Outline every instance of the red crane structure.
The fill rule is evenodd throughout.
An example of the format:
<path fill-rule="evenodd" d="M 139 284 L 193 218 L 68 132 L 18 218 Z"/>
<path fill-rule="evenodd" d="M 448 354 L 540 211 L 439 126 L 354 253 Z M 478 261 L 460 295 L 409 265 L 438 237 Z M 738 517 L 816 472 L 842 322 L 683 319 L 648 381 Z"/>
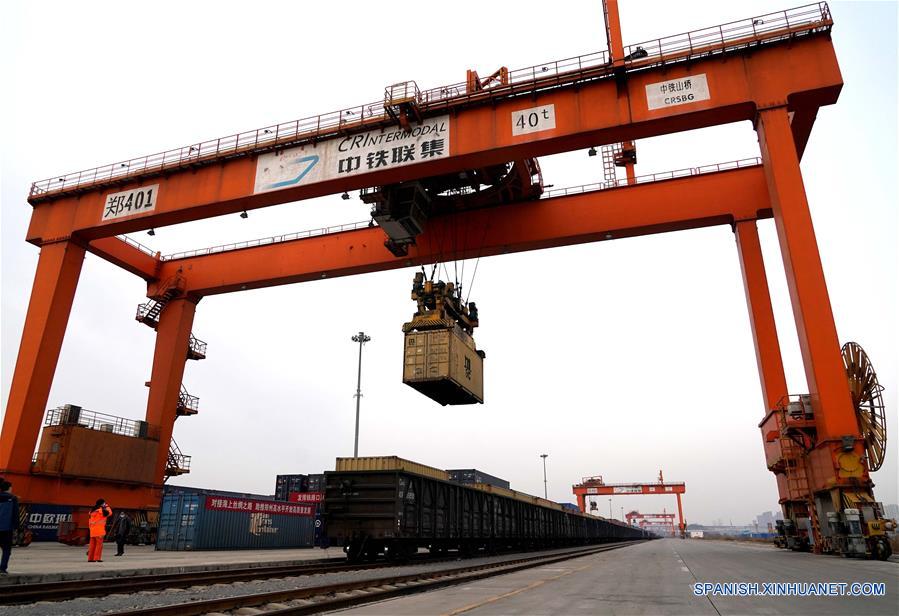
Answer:
<path fill-rule="evenodd" d="M 685 494 L 685 483 L 664 482 L 663 473 L 660 469 L 657 483 L 604 483 L 602 476 L 585 477 L 582 482 L 572 487 L 579 509 L 583 512 L 587 512 L 586 502 L 589 496 L 655 495 L 675 494 L 677 500 L 678 522 L 678 529 L 681 536 L 685 535 L 685 525 L 682 507 L 681 494 Z"/>
<path fill-rule="evenodd" d="M 176 417 L 195 415 L 198 401 L 181 387 L 187 359 L 206 356 L 192 332 L 199 302 L 211 295 L 472 258 L 728 224 L 735 234 L 764 399 L 762 431 L 768 467 L 776 474 L 783 513 L 803 528 L 809 519 L 817 550 L 821 547 L 819 514 L 856 506 L 869 523 L 877 518 L 867 445 L 847 379 L 800 166 L 819 108 L 837 103 L 843 82 L 830 34 L 834 22 L 828 5 L 822 2 L 624 46 L 616 0 L 604 2 L 610 49 L 515 70 L 500 69 L 485 80 L 469 73 L 466 81 L 422 90 L 412 81 L 387 86 L 381 100 L 33 182 L 28 199 L 33 211 L 26 237 L 40 252 L 0 438 L 0 473 L 12 481 L 23 502 L 74 505 L 93 502 L 99 492 L 118 508 L 157 509 L 164 479 L 189 470 L 189 460 L 172 441 Z M 143 420 L 127 423 L 70 405 L 48 416 L 43 438 L 37 443 L 86 251 L 146 280 L 148 300 L 136 316 L 157 332 Z M 357 190 L 374 205 L 373 220 L 166 255 L 149 249 L 123 235 L 246 211 Z M 759 158 L 643 176 L 633 175 L 634 140 L 744 121 L 751 122 L 758 134 Z M 756 221 L 774 218 L 809 390 L 802 416 L 777 411 L 788 394 Z M 611 145 L 611 164 L 625 167 L 628 178 L 545 192 L 536 157 Z M 112 452 L 100 469 L 85 452 L 101 445 Z M 594 482 L 584 486 L 579 505 L 590 490 L 614 489 Z"/>
<path fill-rule="evenodd" d="M 638 525 L 643 529 L 672 537 L 675 537 L 675 526 L 674 522 L 675 514 L 666 512 L 660 513 L 650 513 L 644 514 L 637 511 L 631 511 L 625 515 L 626 522 L 630 525 Z"/>

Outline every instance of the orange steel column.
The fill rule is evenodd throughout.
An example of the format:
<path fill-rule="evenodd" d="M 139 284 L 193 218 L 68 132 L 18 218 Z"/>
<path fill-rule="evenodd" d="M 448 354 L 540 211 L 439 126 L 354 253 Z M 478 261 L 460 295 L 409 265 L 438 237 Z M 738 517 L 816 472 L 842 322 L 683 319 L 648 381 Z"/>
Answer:
<path fill-rule="evenodd" d="M 197 300 L 190 297 L 182 297 L 170 301 L 161 313 L 157 333 L 146 416 L 148 424 L 159 428 L 160 440 L 154 475 L 161 484 L 164 476 L 180 392 Z"/>
<path fill-rule="evenodd" d="M 775 438 L 771 433 L 778 431 L 776 415 L 772 413 L 781 399 L 788 394 L 779 342 L 770 297 L 765 267 L 755 219 L 736 222 L 734 228 L 746 298 L 748 308 L 765 408 L 765 415 L 760 425 L 766 462 L 769 466 L 781 458 L 779 433 Z M 779 502 L 789 501 L 790 493 L 784 480 L 777 481 Z"/>
<path fill-rule="evenodd" d="M 611 59 L 619 64 L 623 64 L 623 39 L 620 24 L 620 16 L 618 4 L 618 0 L 603 0 L 604 15 L 608 47 Z"/>
<path fill-rule="evenodd" d="M 578 507 L 582 513 L 587 513 L 586 504 L 586 496 L 583 494 L 576 494 Z"/>
<path fill-rule="evenodd" d="M 676 493 L 677 504 L 678 510 L 678 525 L 681 537 L 683 537 L 685 533 L 685 526 L 682 509 L 682 501 L 680 493 Z"/>
<path fill-rule="evenodd" d="M 32 457 L 47 403 L 85 254 L 85 248 L 70 241 L 42 245 L 36 271 L 30 300 L 0 437 L 0 470 L 26 473 L 30 471 Z"/>
<path fill-rule="evenodd" d="M 765 267 L 755 220 L 740 221 L 735 224 L 735 233 L 743 280 L 764 400 L 766 413 L 775 408 L 778 402 L 788 393 L 785 379 L 783 363 L 769 291 Z"/>
<path fill-rule="evenodd" d="M 812 222 L 786 106 L 763 109 L 758 115 L 757 129 L 769 192 L 795 318 L 803 361 L 820 441 L 834 440 L 846 436 L 859 440 L 859 431 L 840 354 L 840 348 Z"/>

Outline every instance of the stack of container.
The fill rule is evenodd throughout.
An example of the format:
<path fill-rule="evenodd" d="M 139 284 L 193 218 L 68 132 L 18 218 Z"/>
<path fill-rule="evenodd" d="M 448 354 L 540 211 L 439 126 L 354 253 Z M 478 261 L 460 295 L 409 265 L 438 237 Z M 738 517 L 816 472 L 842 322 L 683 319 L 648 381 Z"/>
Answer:
<path fill-rule="evenodd" d="M 277 501 L 270 496 L 192 488 L 179 486 L 166 486 L 160 512 L 156 550 L 205 550 L 230 549 L 297 548 L 313 546 L 316 506 L 309 504 Z"/>
<path fill-rule="evenodd" d="M 485 484 L 507 489 L 510 489 L 510 482 L 496 477 L 475 469 L 455 469 L 446 471 L 450 480 L 457 483 L 466 484 Z"/>
<path fill-rule="evenodd" d="M 316 492 L 314 493 L 324 492 L 325 486 L 325 478 L 324 474 L 311 474 L 307 476 L 306 492 Z"/>
<path fill-rule="evenodd" d="M 275 500 L 288 501 L 290 492 L 302 492 L 307 490 L 307 475 L 303 474 L 290 474 L 286 475 L 276 475 Z"/>
<path fill-rule="evenodd" d="M 323 499 L 325 488 L 325 476 L 321 474 L 315 474 L 303 475 L 297 474 L 295 475 L 277 475 L 276 480 L 276 499 L 312 507 L 314 511 L 314 528 L 313 545 L 321 547 L 327 547 L 324 524 L 321 515 L 321 503 Z"/>

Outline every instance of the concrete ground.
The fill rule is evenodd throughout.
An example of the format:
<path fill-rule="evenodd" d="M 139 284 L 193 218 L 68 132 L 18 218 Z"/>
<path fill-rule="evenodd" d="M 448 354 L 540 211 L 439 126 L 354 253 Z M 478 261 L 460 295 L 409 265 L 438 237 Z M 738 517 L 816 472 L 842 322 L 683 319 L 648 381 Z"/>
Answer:
<path fill-rule="evenodd" d="M 342 611 L 362 615 L 482 615 L 593 614 L 702 615 L 787 614 L 796 615 L 859 614 L 899 614 L 899 565 L 893 562 L 861 561 L 778 550 L 770 546 L 719 541 L 664 539 L 463 585 L 382 602 Z M 887 595 L 880 597 L 716 597 L 694 596 L 692 584 L 698 582 L 885 582 Z"/>
<path fill-rule="evenodd" d="M 126 546 L 125 556 L 115 557 L 116 543 L 104 543 L 103 563 L 87 563 L 86 547 L 68 546 L 54 542 L 38 542 L 24 548 L 13 548 L 7 577 L 0 577 L 0 586 L 10 584 L 143 574 L 190 571 L 200 569 L 216 569 L 296 563 L 311 560 L 346 556 L 340 548 L 321 549 L 317 548 L 219 551 L 156 551 L 153 546 Z"/>

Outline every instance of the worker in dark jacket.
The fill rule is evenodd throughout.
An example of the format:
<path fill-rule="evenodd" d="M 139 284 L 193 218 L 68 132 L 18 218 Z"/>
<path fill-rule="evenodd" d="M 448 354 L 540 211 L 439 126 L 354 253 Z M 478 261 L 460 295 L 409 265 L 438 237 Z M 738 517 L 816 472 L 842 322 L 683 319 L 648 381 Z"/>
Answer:
<path fill-rule="evenodd" d="M 0 558 L 0 575 L 7 576 L 7 569 L 11 553 L 12 544 L 19 527 L 19 505 L 17 497 L 11 493 L 12 484 L 5 480 L 0 479 L 0 550 L 3 554 Z"/>
<path fill-rule="evenodd" d="M 113 527 L 115 539 L 117 544 L 117 551 L 116 556 L 120 556 L 124 555 L 124 547 L 132 526 L 132 523 L 128 515 L 122 510 L 116 520 Z"/>

